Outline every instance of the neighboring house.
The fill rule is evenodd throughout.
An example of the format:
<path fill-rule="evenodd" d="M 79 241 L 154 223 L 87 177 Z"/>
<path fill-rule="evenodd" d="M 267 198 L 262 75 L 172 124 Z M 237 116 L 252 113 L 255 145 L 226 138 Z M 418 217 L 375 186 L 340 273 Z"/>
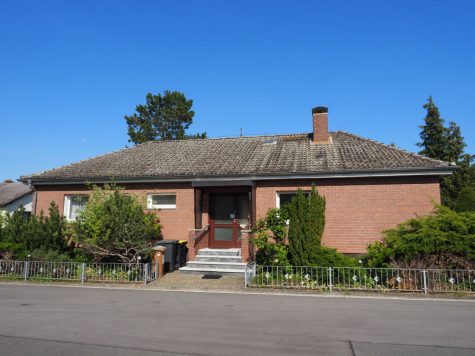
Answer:
<path fill-rule="evenodd" d="M 85 183 L 98 183 L 115 182 L 125 187 L 126 191 L 147 197 L 148 209 L 156 210 L 161 220 L 164 239 L 189 239 L 189 259 L 194 259 L 197 248 L 241 248 L 243 260 L 249 259 L 249 231 L 257 219 L 266 215 L 267 211 L 289 201 L 299 188 L 310 192 L 313 183 L 326 199 L 326 221 L 323 243 L 347 254 L 364 254 L 368 244 L 381 239 L 382 231 L 413 217 L 430 213 L 434 203 L 440 203 L 440 177 L 450 175 L 454 169 L 450 164 L 424 157 L 342 131 L 328 132 L 328 109 L 324 107 L 313 108 L 313 133 L 213 139 L 198 139 L 150 142 L 22 178 L 36 188 L 36 213 L 47 210 L 51 201 L 55 201 L 68 219 L 73 219 L 85 203 L 89 191 Z"/>
<path fill-rule="evenodd" d="M 0 186 L 0 212 L 12 213 L 17 210 L 22 206 L 24 207 L 26 215 L 30 215 L 32 211 L 32 205 L 34 192 L 33 188 L 25 184 L 21 183 L 2 183 Z"/>

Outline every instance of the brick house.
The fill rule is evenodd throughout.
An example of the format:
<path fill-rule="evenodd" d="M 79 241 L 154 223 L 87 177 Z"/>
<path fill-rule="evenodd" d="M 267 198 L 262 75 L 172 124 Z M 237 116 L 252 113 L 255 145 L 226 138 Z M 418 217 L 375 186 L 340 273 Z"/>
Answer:
<path fill-rule="evenodd" d="M 51 201 L 55 201 L 68 219 L 73 219 L 87 199 L 88 189 L 85 184 L 113 182 L 125 187 L 126 191 L 146 197 L 148 209 L 155 210 L 161 219 L 164 239 L 188 240 L 189 260 L 193 260 L 199 248 L 241 249 L 243 260 L 249 259 L 249 231 L 257 219 L 264 216 L 268 210 L 289 201 L 299 187 L 308 192 L 314 183 L 326 200 L 326 224 L 322 244 L 336 248 L 342 253 L 353 254 L 365 253 L 367 245 L 381 238 L 381 232 L 413 217 L 430 213 L 434 203 L 440 203 L 440 177 L 451 174 L 454 168 L 448 163 L 427 158 L 342 131 L 328 132 L 328 110 L 325 106 L 312 109 L 313 132 L 303 134 L 271 135 L 233 138 L 203 139 L 150 142 L 22 178 L 36 189 L 33 212 L 47 211 Z"/>

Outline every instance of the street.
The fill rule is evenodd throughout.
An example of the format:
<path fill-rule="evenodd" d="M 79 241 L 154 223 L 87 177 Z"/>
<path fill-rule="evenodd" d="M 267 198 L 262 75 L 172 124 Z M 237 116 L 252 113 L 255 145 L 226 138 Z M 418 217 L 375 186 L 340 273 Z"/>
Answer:
<path fill-rule="evenodd" d="M 278 295 L 144 290 L 87 288 L 0 284 L 0 355 L 178 355 L 457 355 L 475 355 L 475 301 L 424 300 Z"/>

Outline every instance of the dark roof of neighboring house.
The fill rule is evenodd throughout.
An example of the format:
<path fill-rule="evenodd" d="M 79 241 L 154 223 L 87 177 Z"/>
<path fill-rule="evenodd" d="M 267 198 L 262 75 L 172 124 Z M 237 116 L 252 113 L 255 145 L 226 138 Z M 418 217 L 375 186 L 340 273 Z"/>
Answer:
<path fill-rule="evenodd" d="M 22 178 L 22 180 L 42 181 L 67 180 L 88 181 L 107 179 L 187 178 L 206 177 L 285 175 L 349 172 L 359 171 L 414 170 L 448 170 L 453 169 L 449 163 L 428 158 L 368 139 L 340 131 L 331 132 L 331 144 L 316 144 L 311 141 L 311 135 L 307 134 L 274 135 L 216 139 L 199 139 L 164 141 L 153 141 L 128 148 Z"/>
<path fill-rule="evenodd" d="M 0 185 L 0 207 L 5 206 L 29 193 L 33 192 L 34 189 L 27 185 L 22 183 L 4 183 Z"/>

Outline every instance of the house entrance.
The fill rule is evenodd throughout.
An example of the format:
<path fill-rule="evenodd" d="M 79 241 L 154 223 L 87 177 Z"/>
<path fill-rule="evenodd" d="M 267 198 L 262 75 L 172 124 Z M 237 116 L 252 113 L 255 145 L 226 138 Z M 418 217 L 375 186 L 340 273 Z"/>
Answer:
<path fill-rule="evenodd" d="M 214 193 L 210 194 L 209 225 L 209 246 L 212 248 L 237 248 L 241 247 L 240 235 L 242 229 L 249 229 L 250 209 L 249 193 L 245 192 L 240 193 Z"/>

